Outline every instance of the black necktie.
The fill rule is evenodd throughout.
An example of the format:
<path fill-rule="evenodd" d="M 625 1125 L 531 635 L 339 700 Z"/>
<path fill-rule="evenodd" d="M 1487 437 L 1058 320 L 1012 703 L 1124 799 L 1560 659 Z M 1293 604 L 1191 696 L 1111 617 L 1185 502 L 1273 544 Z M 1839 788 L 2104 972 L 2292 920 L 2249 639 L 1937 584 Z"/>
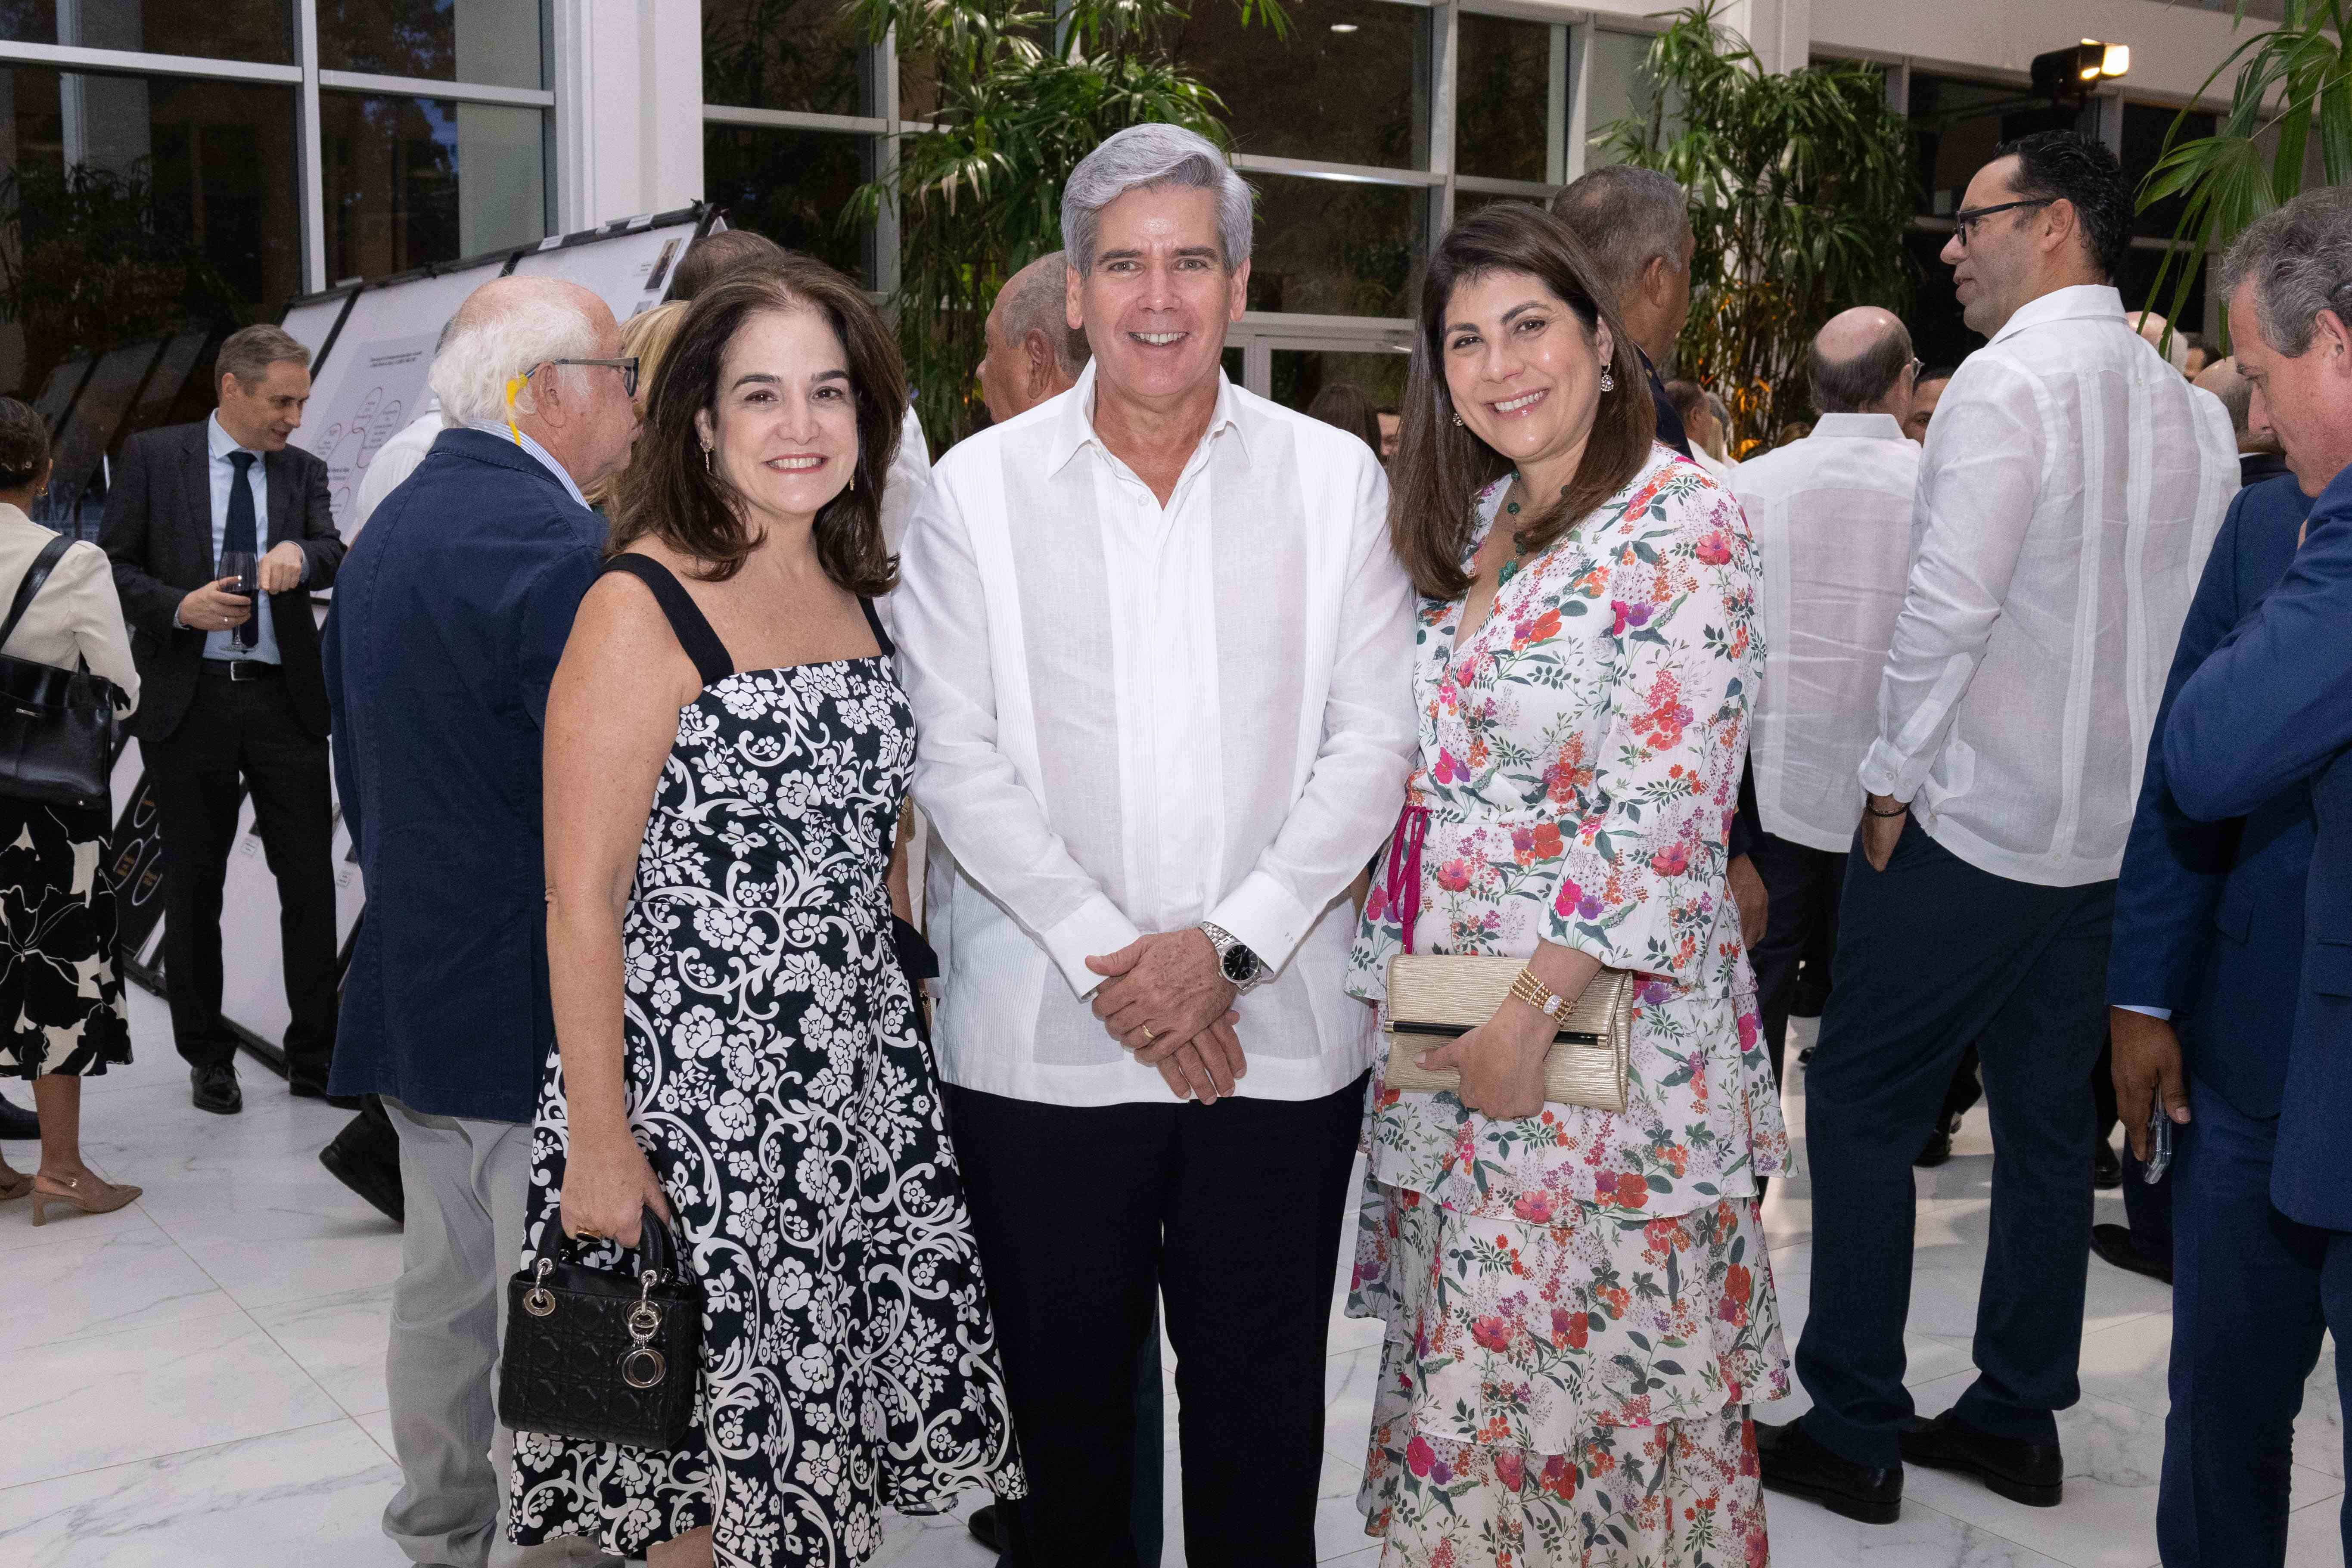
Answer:
<path fill-rule="evenodd" d="M 258 558 L 256 515 L 248 476 L 256 455 L 238 448 L 228 455 L 234 469 L 223 543 L 224 555 L 236 552 Z M 233 630 L 234 641 L 238 647 L 252 648 L 257 644 L 259 596 L 255 595 L 253 615 Z"/>

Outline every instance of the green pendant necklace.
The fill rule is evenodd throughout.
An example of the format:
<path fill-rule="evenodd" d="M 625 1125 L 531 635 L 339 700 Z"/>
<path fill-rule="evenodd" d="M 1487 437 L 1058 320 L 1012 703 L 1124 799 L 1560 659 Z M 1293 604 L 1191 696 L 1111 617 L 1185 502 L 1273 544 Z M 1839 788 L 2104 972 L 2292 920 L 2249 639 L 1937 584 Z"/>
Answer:
<path fill-rule="evenodd" d="M 1498 574 L 1497 591 L 1509 583 L 1520 569 L 1522 562 L 1517 549 L 1517 531 L 1514 525 L 1514 553 L 1505 563 Z M 1506 500 L 1505 512 L 1507 518 L 1516 519 L 1520 515 L 1522 509 L 1519 501 Z M 1515 489 L 1523 488 L 1524 481 L 1515 478 L 1512 485 Z M 1562 485 L 1560 491 L 1561 499 L 1566 500 L 1569 487 Z"/>

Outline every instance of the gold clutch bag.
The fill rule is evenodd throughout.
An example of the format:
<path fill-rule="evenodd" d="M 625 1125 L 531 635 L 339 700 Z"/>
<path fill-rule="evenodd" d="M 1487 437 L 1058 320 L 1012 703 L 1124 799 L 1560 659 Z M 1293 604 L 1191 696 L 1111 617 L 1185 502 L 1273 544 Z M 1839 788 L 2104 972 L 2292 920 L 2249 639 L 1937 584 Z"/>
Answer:
<path fill-rule="evenodd" d="M 1453 1069 L 1425 1069 L 1415 1065 L 1415 1057 L 1486 1024 L 1507 997 L 1524 962 L 1511 957 L 1400 953 L 1391 958 L 1387 978 L 1389 1052 L 1383 1077 L 1389 1089 L 1405 1091 L 1453 1091 L 1459 1088 L 1459 1073 Z M 1545 1099 L 1549 1102 L 1622 1112 L 1626 1107 L 1635 976 L 1628 971 L 1603 968 L 1563 1016 L 1545 1063 Z"/>

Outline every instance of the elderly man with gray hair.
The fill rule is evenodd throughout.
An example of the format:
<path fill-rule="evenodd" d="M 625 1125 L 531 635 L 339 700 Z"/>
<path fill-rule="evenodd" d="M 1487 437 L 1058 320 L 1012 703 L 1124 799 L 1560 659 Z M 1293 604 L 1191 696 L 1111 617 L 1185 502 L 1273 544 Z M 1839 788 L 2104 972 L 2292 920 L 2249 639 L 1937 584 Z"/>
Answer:
<path fill-rule="evenodd" d="M 446 333 L 429 376 L 447 426 L 416 470 L 382 501 L 345 562 L 324 635 L 324 668 L 334 721 L 336 777 L 370 898 L 346 978 L 333 1089 L 378 1095 L 398 1133 L 405 1217 L 403 1273 L 394 1290 L 386 1373 L 394 1447 L 404 1481 L 383 1516 L 384 1531 L 415 1563 L 457 1565 L 605 1561 L 579 1541 L 522 1552 L 499 1528 L 511 1435 L 495 1422 L 492 1381 L 503 1329 L 504 1279 L 520 1256 L 539 1075 L 554 1044 L 546 957 L 541 761 L 547 692 L 580 601 L 600 571 L 605 531 L 581 491 L 622 467 L 635 436 L 635 363 L 618 358 L 619 328 L 593 292 L 553 279 L 510 278 L 486 284 L 466 300 Z"/>
<path fill-rule="evenodd" d="M 2280 1563 L 2285 1555 L 2295 1416 L 2326 1331 L 2342 1345 L 2352 1333 L 2352 1184 L 2344 1179 L 2343 1150 L 2352 1132 L 2352 192 L 2312 191 L 2252 224 L 2228 252 L 2220 274 L 2239 370 L 2252 388 L 2251 423 L 2274 429 L 2302 493 L 2317 497 L 2298 533 L 2276 531 L 2290 563 L 2243 619 L 2215 617 L 2216 647 L 2179 684 L 2160 734 L 2165 782 L 2182 814 L 2207 823 L 2242 818 L 2242 858 L 2251 862 L 2284 840 L 2308 859 L 2258 901 L 2240 897 L 2239 876 L 2209 895 L 2214 926 L 2268 962 L 2217 963 L 2185 991 L 2192 1027 L 2201 1012 L 2227 1021 L 2294 996 L 2284 1056 L 2250 1110 L 2244 1065 L 2191 1050 L 2149 1051 L 2131 1072 L 2119 1037 L 2116 1075 L 2136 1150 L 2146 1154 L 2150 1135 L 2127 1116 L 2153 1090 L 2176 1136 L 2175 1321 L 2158 1537 L 2167 1562 Z M 2338 1353 L 2338 1394 L 2352 1413 L 2352 1360 Z M 2352 1513 L 2339 1522 L 2352 1550 Z"/>
<path fill-rule="evenodd" d="M 1086 332 L 1093 360 L 1071 390 L 953 448 L 911 526 L 897 599 L 903 678 L 922 733 L 913 792 L 956 865 L 944 911 L 952 931 L 937 1044 L 1033 1495 L 1006 1511 L 1015 1561 L 1132 1565 L 1133 1370 L 1159 1293 L 1179 1364 L 1186 1555 L 1220 1565 L 1311 1564 L 1322 1453 L 1325 1352 L 1340 1221 L 1376 1040 L 1371 1015 L 1343 993 L 1354 879 L 1395 821 L 1416 736 L 1412 690 L 1412 597 L 1387 542 L 1385 477 L 1362 442 L 1230 385 L 1219 369 L 1227 326 L 1244 309 L 1252 194 L 1207 140 L 1158 124 L 1113 135 L 1076 169 L 1065 190 L 1066 323 Z"/>

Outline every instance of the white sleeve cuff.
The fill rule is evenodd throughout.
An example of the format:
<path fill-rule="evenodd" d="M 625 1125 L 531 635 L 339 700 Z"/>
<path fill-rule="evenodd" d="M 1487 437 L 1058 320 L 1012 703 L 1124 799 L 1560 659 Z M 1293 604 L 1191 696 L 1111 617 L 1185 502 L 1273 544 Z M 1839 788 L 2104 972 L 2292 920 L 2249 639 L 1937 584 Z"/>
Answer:
<path fill-rule="evenodd" d="M 2172 1016 L 2172 1010 L 2167 1007 L 2116 1003 L 2111 1005 L 2118 1010 L 2131 1012 L 2164 1021 L 2169 1021 Z"/>
<path fill-rule="evenodd" d="M 1097 894 L 1041 935 L 1044 945 L 1075 994 L 1082 999 L 1090 995 L 1107 978 L 1088 969 L 1085 961 L 1089 956 L 1105 956 L 1129 945 L 1142 933 L 1108 898 Z"/>
<path fill-rule="evenodd" d="M 1868 795 L 1887 796 L 1907 804 L 1907 795 L 1902 783 L 1904 758 L 1882 738 L 1874 742 L 1859 769 L 1860 783 Z"/>
<path fill-rule="evenodd" d="M 1208 921 L 1224 929 L 1255 954 L 1269 974 L 1282 969 L 1311 924 L 1314 913 L 1304 909 L 1275 879 L 1263 871 L 1255 871 L 1207 915 Z"/>

